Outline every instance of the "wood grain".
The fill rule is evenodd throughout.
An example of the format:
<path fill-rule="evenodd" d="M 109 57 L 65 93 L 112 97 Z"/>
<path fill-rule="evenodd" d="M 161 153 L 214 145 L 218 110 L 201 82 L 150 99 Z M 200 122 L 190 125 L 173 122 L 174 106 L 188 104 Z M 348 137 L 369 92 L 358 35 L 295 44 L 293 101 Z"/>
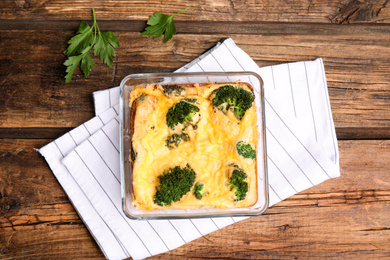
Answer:
<path fill-rule="evenodd" d="M 377 23 L 341 24 L 307 23 L 291 22 L 287 23 L 275 22 L 256 22 L 250 21 L 236 22 L 228 21 L 224 22 L 212 21 L 175 21 L 178 34 L 240 34 L 263 35 L 337 35 L 372 36 L 379 34 L 385 34 L 390 32 L 389 24 Z M 31 20 L 22 19 L 12 20 L 0 19 L 0 30 L 41 30 L 76 31 L 82 20 L 41 20 L 43 19 Z M 130 32 L 142 32 L 147 25 L 145 21 L 123 20 L 104 20 L 98 22 L 100 30 L 109 30 L 119 32 L 123 31 Z M 88 23 L 92 26 L 92 21 Z"/>
<path fill-rule="evenodd" d="M 0 19 L 29 19 L 78 20 L 91 18 L 91 8 L 95 8 L 98 20 L 110 20 L 114 17 L 120 20 L 140 20 L 145 21 L 155 12 L 160 12 L 171 15 L 189 6 L 196 6 L 197 8 L 186 12 L 176 18 L 177 20 L 222 21 L 256 21 L 279 22 L 298 22 L 343 23 L 369 22 L 382 23 L 388 23 L 390 19 L 390 10 L 386 0 L 368 0 L 364 1 L 352 0 L 302 0 L 296 1 L 272 0 L 209 0 L 197 1 L 193 0 L 184 2 L 177 0 L 160 1 L 152 0 L 144 1 L 118 0 L 109 2 L 96 0 L 66 1 L 57 0 L 47 1 L 16 0 L 2 0 L 0 4 Z"/>
<path fill-rule="evenodd" d="M 309 259 L 318 258 L 385 258 L 390 256 L 390 249 L 388 243 L 390 228 L 389 210 L 390 196 L 390 181 L 388 176 L 390 167 L 390 141 L 339 141 L 341 169 L 341 177 L 327 181 L 289 198 L 268 209 L 264 215 L 248 219 L 208 235 L 167 253 L 150 258 L 153 259 L 179 259 L 184 258 L 193 259 L 206 258 L 229 259 L 271 259 L 292 258 L 299 253 L 299 258 Z M 68 200 L 64 192 L 43 159 L 33 148 L 38 148 L 51 141 L 44 139 L 39 140 L 17 139 L 12 140 L 2 139 L 0 147 L 0 254 L 2 259 L 46 259 L 59 258 L 64 259 L 87 258 L 103 258 L 102 254 Z"/>
<path fill-rule="evenodd" d="M 66 59 L 62 52 L 66 47 L 66 40 L 72 36 L 73 32 L 39 31 L 28 31 L 0 31 L 0 48 L 8 51 L 0 53 L 0 86 L 2 94 L 0 98 L 0 128 L 41 127 L 67 128 L 74 127 L 93 117 L 93 104 L 92 93 L 97 90 L 105 89 L 119 85 L 122 78 L 129 74 L 149 72 L 171 72 L 189 62 L 214 45 L 223 37 L 230 37 L 261 66 L 304 60 L 310 60 L 321 56 L 324 60 L 334 121 L 337 128 L 357 128 L 363 125 L 369 129 L 384 127 L 390 127 L 390 104 L 389 100 L 390 80 L 388 72 L 390 68 L 390 34 L 377 31 L 372 36 L 376 40 L 357 34 L 338 34 L 334 35 L 330 32 L 316 35 L 297 34 L 283 35 L 216 34 L 212 35 L 181 34 L 175 36 L 173 40 L 163 45 L 162 40 L 144 37 L 135 32 L 123 32 L 117 33 L 122 46 L 118 49 L 113 68 L 108 68 L 96 59 L 90 78 L 85 79 L 78 69 L 71 84 L 64 84 L 65 68 L 62 64 Z M 343 28 L 348 31 L 348 27 Z"/>
<path fill-rule="evenodd" d="M 55 139 L 72 130 L 74 128 L 68 128 L 64 127 L 60 128 L 55 128 L 33 127 L 20 127 L 18 128 L 0 128 L 0 139 Z M 378 137 L 378 132 L 377 135 Z"/>

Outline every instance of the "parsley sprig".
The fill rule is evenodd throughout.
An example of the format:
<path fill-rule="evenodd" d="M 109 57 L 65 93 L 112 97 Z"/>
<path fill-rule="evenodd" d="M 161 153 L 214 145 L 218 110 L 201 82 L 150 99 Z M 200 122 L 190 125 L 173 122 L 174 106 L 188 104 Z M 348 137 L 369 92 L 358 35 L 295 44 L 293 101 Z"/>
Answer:
<path fill-rule="evenodd" d="M 93 66 L 93 61 L 90 52 L 92 49 L 94 55 L 100 56 L 100 60 L 104 62 L 107 66 L 111 67 L 113 63 L 113 57 L 116 57 L 114 48 L 119 47 L 119 42 L 115 34 L 110 31 L 101 32 L 97 23 L 94 9 L 92 9 L 94 24 L 90 27 L 85 21 L 81 22 L 77 32 L 75 36 L 68 41 L 69 47 L 63 52 L 68 58 L 63 64 L 68 67 L 66 70 L 67 74 L 65 78 L 68 84 L 71 80 L 74 72 L 80 62 L 81 62 L 80 67 L 85 77 L 88 77 Z"/>
<path fill-rule="evenodd" d="M 153 16 L 151 16 L 147 22 L 148 26 L 146 27 L 144 32 L 141 33 L 141 35 L 145 35 L 149 37 L 159 38 L 160 37 L 164 34 L 164 42 L 166 42 L 172 38 L 176 33 L 176 27 L 173 20 L 175 16 L 176 16 L 186 11 L 191 8 L 197 8 L 195 7 L 189 7 L 173 15 L 167 15 L 157 12 L 155 12 Z"/>

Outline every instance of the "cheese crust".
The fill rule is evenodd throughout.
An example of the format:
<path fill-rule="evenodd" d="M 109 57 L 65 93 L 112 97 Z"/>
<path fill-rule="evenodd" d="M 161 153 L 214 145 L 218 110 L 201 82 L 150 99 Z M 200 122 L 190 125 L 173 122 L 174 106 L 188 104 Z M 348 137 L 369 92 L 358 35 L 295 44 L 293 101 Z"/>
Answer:
<path fill-rule="evenodd" d="M 245 158 L 237 154 L 236 143 L 243 140 L 257 151 L 258 136 L 256 108 L 255 101 L 240 121 L 229 111 L 225 114 L 214 107 L 211 100 L 213 91 L 223 86 L 230 85 L 242 88 L 253 93 L 253 89 L 250 84 L 242 82 L 233 83 L 210 83 L 178 85 L 186 90 L 178 95 L 165 95 L 163 86 L 156 84 L 151 84 L 144 86 L 135 86 L 130 93 L 131 121 L 130 130 L 132 155 L 130 159 L 132 163 L 133 177 L 133 206 L 140 210 L 208 208 L 236 208 L 253 206 L 257 201 L 257 160 Z M 184 167 L 188 164 L 196 173 L 195 183 L 203 183 L 207 194 L 200 200 L 195 197 L 193 193 L 194 187 L 178 201 L 166 206 L 160 206 L 154 203 L 154 197 L 159 181 L 159 177 L 163 172 L 178 166 Z M 176 104 L 185 99 L 196 99 L 194 104 L 200 109 L 196 119 L 196 128 L 192 125 L 187 126 L 184 131 L 179 126 L 173 130 L 167 126 L 166 117 L 168 110 Z M 235 164 L 247 174 L 248 191 L 244 200 L 234 201 L 235 191 L 228 184 Z M 166 141 L 169 136 L 180 131 L 188 135 L 189 141 L 182 142 L 177 147 L 171 148 L 167 147 Z"/>

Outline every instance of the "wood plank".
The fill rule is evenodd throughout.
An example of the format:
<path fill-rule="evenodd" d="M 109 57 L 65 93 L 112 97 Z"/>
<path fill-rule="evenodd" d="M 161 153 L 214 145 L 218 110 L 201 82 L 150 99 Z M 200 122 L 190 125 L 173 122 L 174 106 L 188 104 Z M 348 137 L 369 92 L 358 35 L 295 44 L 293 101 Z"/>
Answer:
<path fill-rule="evenodd" d="M 77 259 L 106 259 L 98 246 L 93 240 L 88 230 L 81 224 L 73 224 L 64 226 L 58 225 L 44 224 L 32 225 L 24 230 L 6 231 L 0 234 L 0 239 L 1 243 L 0 248 L 0 255 L 1 259 L 13 260 L 16 259 Z M 43 237 L 42 233 L 47 233 Z M 1 239 L 4 236 L 6 240 Z"/>
<path fill-rule="evenodd" d="M 382 140 L 389 139 L 390 127 L 383 127 L 373 128 L 361 126 L 362 127 L 356 128 L 358 127 L 336 127 L 336 135 L 338 140 Z"/>
<path fill-rule="evenodd" d="M 390 28 L 388 24 L 378 23 L 340 24 L 308 23 L 288 22 L 290 23 L 272 22 L 234 21 L 219 22 L 217 21 L 175 21 L 178 34 L 184 33 L 187 34 L 237 34 L 272 35 L 352 35 L 356 36 L 359 35 L 363 36 L 390 33 Z M 38 19 L 34 20 L 22 19 L 12 20 L 0 19 L 0 30 L 47 30 L 70 31 L 77 31 L 79 25 L 82 20 L 58 20 Z M 99 22 L 99 28 L 104 31 L 109 30 L 118 32 L 122 31 L 133 32 L 142 32 L 147 25 L 146 21 L 126 20 L 104 20 Z M 92 26 L 92 21 L 87 22 Z"/>
<path fill-rule="evenodd" d="M 0 188 L 1 208 L 4 214 L 16 214 L 24 207 L 31 205 L 53 205 L 56 203 L 68 203 L 66 195 L 61 188 L 55 177 L 51 172 L 44 159 L 34 148 L 39 148 L 52 141 L 45 139 L 30 140 L 20 139 L 1 139 L 0 144 Z"/>
<path fill-rule="evenodd" d="M 85 79 L 78 69 L 71 84 L 64 84 L 65 68 L 62 64 L 66 59 L 62 52 L 66 47 L 66 41 L 74 34 L 70 32 L 46 31 L 0 31 L 0 48 L 8 51 L 0 53 L 0 87 L 2 94 L 0 98 L 0 128 L 29 128 L 34 127 L 73 128 L 93 117 L 93 104 L 92 93 L 97 90 L 105 89 L 119 85 L 122 78 L 129 74 L 149 72 L 171 72 L 189 62 L 214 45 L 223 37 L 230 37 L 261 66 L 304 60 L 309 60 L 319 57 L 323 57 L 326 71 L 334 120 L 337 128 L 359 128 L 363 125 L 368 129 L 367 136 L 371 136 L 370 129 L 390 128 L 390 104 L 389 100 L 390 80 L 388 73 L 390 69 L 390 34 L 377 31 L 371 35 L 335 34 L 324 29 L 324 34 L 314 35 L 258 35 L 224 34 L 205 35 L 187 34 L 176 35 L 173 40 L 165 44 L 159 39 L 146 38 L 135 32 L 117 32 L 122 47 L 117 49 L 117 55 L 113 68 L 108 68 L 95 58 L 95 65 L 89 78 Z M 325 24 L 317 28 L 326 28 Z M 349 27 L 344 27 L 347 32 Z"/>
<path fill-rule="evenodd" d="M 248 219 L 208 235 L 167 253 L 154 257 L 150 259 L 197 259 L 201 258 L 236 259 L 275 259 L 296 257 L 305 259 L 322 258 L 358 258 L 362 259 L 388 257 L 390 253 L 388 242 L 390 238 L 390 222 L 389 216 L 390 190 L 389 172 L 390 166 L 390 140 L 382 141 L 339 141 L 341 169 L 341 177 L 327 181 L 291 197 L 267 210 L 266 214 Z M 103 255 L 79 218 L 44 160 L 33 148 L 39 148 L 51 140 L 2 139 L 0 143 L 0 237 L 0 258 L 5 259 L 69 259 L 94 257 L 103 259 Z"/>
<path fill-rule="evenodd" d="M 321 1 L 317 0 L 285 1 L 281 0 L 265 1 L 215 0 L 206 0 L 194 3 L 197 8 L 187 12 L 176 18 L 177 20 L 224 21 L 256 21 L 279 22 L 306 22 L 335 23 L 348 23 L 365 22 L 386 23 L 390 22 L 390 10 L 386 0 L 368 0 L 364 1 L 332 0 Z M 160 12 L 171 15 L 191 5 L 178 0 L 158 1 L 114 1 L 104 2 L 96 0 L 69 1 L 65 3 L 61 0 L 41 1 L 19 0 L 21 1 L 3 0 L 0 4 L 0 19 L 33 19 L 74 20 L 91 19 L 91 7 L 95 8 L 98 20 L 110 20 L 114 17 L 121 20 L 140 20 L 145 21 L 155 12 Z"/>
<path fill-rule="evenodd" d="M 40 148 L 51 140 L 16 140 L 2 139 L 0 143 L 0 250 L 0 259 L 52 259 L 66 254 L 69 260 L 75 254 L 78 258 L 103 257 L 102 253 L 69 201 L 66 195 L 49 168 L 44 159 L 34 148 Z"/>
<path fill-rule="evenodd" d="M 55 139 L 59 137 L 73 129 L 74 128 L 49 128 L 28 127 L 24 128 L 0 128 L 0 139 Z"/>

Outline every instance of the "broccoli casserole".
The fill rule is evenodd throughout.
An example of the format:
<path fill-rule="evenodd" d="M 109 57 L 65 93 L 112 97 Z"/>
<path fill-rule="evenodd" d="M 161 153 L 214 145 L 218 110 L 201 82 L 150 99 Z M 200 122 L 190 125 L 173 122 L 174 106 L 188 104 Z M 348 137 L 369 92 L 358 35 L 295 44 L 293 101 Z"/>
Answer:
<path fill-rule="evenodd" d="M 248 207 L 254 205 L 257 201 L 257 167 L 256 155 L 258 138 L 256 109 L 254 101 L 253 87 L 249 84 L 242 82 L 211 83 L 172 85 L 164 85 L 152 84 L 136 86 L 131 90 L 129 103 L 130 109 L 131 165 L 133 172 L 132 190 L 133 204 L 138 210 L 208 208 L 229 208 Z"/>

